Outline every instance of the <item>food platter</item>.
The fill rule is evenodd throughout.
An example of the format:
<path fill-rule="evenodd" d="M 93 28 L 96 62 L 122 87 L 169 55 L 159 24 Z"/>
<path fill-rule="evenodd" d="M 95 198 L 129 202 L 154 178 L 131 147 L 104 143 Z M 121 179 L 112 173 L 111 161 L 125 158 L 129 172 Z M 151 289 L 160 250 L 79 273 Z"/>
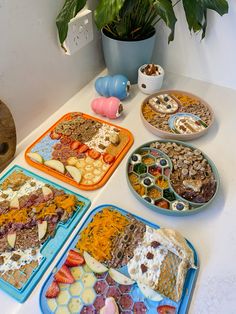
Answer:
<path fill-rule="evenodd" d="M 171 215 L 185 216 L 196 213 L 206 208 L 214 198 L 217 193 L 219 185 L 219 176 L 216 167 L 206 154 L 197 148 L 183 142 L 171 140 L 161 140 L 146 143 L 136 149 L 129 157 L 126 168 L 128 185 L 136 197 L 146 206 L 160 213 Z"/>
<path fill-rule="evenodd" d="M 133 136 L 128 130 L 117 126 L 110 123 L 82 113 L 74 112 L 65 115 L 26 150 L 25 157 L 27 162 L 31 165 L 65 182 L 85 190 L 94 190 L 104 185 L 125 155 L 133 143 Z"/>
<path fill-rule="evenodd" d="M 2 289 L 18 301 L 23 302 L 26 300 L 53 260 L 90 205 L 90 201 L 82 196 L 40 177 L 18 166 L 13 166 L 0 180 L 0 284 Z"/>
<path fill-rule="evenodd" d="M 214 114 L 209 104 L 199 97 L 188 92 L 176 90 L 164 90 L 151 95 L 144 100 L 141 106 L 141 110 L 140 112 L 142 120 L 146 128 L 154 134 L 160 137 L 178 140 L 191 140 L 199 137 L 207 133 L 214 121 Z"/>
<path fill-rule="evenodd" d="M 107 204 L 99 206 L 91 211 L 89 215 L 68 247 L 63 256 L 45 282 L 40 293 L 40 307 L 43 314 L 55 313 L 67 313 L 95 314 L 102 313 L 107 304 L 108 299 L 112 301 L 117 310 L 121 314 L 129 314 L 162 313 L 168 309 L 168 313 L 183 314 L 187 312 L 193 292 L 199 268 L 198 256 L 192 244 L 184 239 L 178 232 L 170 229 L 163 229 L 158 226 L 128 212 L 116 206 Z M 147 285 L 154 285 L 154 280 L 159 281 L 155 291 L 146 285 L 148 277 L 153 279 Z M 99 234 L 102 227 L 103 235 Z M 88 232 L 91 237 L 86 239 Z M 119 313 L 111 311 L 105 313 Z"/>

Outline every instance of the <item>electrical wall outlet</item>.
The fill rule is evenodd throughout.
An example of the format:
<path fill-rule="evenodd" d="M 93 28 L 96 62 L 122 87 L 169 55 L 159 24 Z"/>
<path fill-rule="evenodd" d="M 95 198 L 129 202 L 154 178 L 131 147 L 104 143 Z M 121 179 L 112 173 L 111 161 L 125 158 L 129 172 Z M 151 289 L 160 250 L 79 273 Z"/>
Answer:
<path fill-rule="evenodd" d="M 66 54 L 71 55 L 86 45 L 93 40 L 93 30 L 92 11 L 87 9 L 80 12 L 72 19 L 71 20 L 68 25 L 68 32 L 67 37 L 63 45 L 66 51 Z"/>

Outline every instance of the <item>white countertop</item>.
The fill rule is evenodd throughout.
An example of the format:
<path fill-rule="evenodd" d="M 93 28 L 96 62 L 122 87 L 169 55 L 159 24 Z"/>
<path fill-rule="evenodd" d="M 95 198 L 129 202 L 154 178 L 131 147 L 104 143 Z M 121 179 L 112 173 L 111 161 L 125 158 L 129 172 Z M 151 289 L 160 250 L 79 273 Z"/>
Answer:
<path fill-rule="evenodd" d="M 138 201 L 130 191 L 126 183 L 125 168 L 128 156 L 132 150 L 144 143 L 157 138 L 144 127 L 139 114 L 141 102 L 146 96 L 138 91 L 137 86 L 132 86 L 131 94 L 129 98 L 123 102 L 125 111 L 122 117 L 112 122 L 128 129 L 133 133 L 135 141 L 131 149 L 103 188 L 93 191 L 81 191 L 31 167 L 24 161 L 24 149 L 44 132 L 64 114 L 73 111 L 79 111 L 94 115 L 90 107 L 91 100 L 98 96 L 94 88 L 94 81 L 91 82 L 73 97 L 69 101 L 29 135 L 25 140 L 18 145 L 17 156 L 8 168 L 15 164 L 20 165 L 28 169 L 87 197 L 92 201 L 91 209 L 100 204 L 109 203 L 117 205 L 164 227 L 174 228 L 181 232 L 195 247 L 198 253 L 200 261 L 200 270 L 189 311 L 190 314 L 204 314 L 219 313 L 230 314 L 236 313 L 236 268 L 234 264 L 236 257 L 236 190 L 236 170 L 235 166 L 236 152 L 234 135 L 236 131 L 236 106 L 235 102 L 236 96 L 236 91 L 169 73 L 165 80 L 163 88 L 174 89 L 181 89 L 198 95 L 204 99 L 212 106 L 216 118 L 215 123 L 206 136 L 190 142 L 205 152 L 213 161 L 218 169 L 221 180 L 221 185 L 217 197 L 207 209 L 200 213 L 186 217 L 172 217 L 158 214 L 148 209 Z M 0 290 L 0 302 L 1 314 L 18 313 L 25 314 L 40 313 L 39 302 L 39 293 L 45 279 L 62 254 L 63 248 L 53 263 L 24 304 L 19 304 Z M 79 224 L 67 242 L 68 243 L 78 228 Z"/>

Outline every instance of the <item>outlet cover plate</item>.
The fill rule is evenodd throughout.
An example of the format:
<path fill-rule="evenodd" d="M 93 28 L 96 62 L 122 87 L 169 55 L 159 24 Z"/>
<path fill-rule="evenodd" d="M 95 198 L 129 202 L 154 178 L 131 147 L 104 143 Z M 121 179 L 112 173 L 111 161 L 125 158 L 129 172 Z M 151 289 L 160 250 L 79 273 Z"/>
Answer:
<path fill-rule="evenodd" d="M 82 48 L 93 40 L 93 28 L 92 11 L 87 9 L 85 9 L 77 14 L 69 23 L 68 26 L 68 32 L 67 37 L 63 45 L 66 51 L 66 54 L 71 55 Z"/>

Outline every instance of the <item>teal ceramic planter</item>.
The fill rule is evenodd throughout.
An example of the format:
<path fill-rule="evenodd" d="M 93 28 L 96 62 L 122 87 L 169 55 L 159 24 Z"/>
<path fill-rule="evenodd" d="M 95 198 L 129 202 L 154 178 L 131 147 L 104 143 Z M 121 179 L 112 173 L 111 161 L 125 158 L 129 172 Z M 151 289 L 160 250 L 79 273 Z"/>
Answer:
<path fill-rule="evenodd" d="M 138 70 L 141 65 L 146 64 L 151 62 L 153 52 L 155 43 L 156 36 L 156 32 L 150 37 L 146 39 L 137 41 L 124 41 L 113 39 L 104 34 L 104 32 L 102 29 L 102 41 L 104 57 L 107 68 L 110 75 L 121 74 L 125 75 L 130 81 L 133 84 L 137 83 L 138 75 Z"/>

